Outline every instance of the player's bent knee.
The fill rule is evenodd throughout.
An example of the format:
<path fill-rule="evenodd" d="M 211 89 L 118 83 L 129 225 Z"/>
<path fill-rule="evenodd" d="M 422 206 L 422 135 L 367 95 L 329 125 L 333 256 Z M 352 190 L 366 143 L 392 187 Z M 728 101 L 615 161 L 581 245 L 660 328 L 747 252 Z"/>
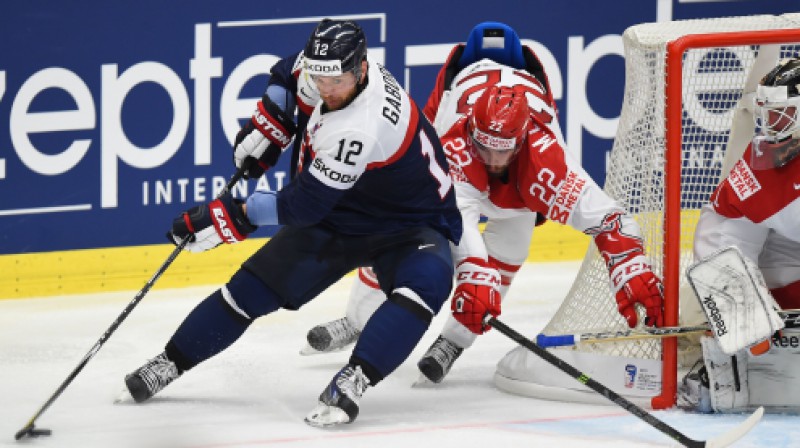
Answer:
<path fill-rule="evenodd" d="M 281 301 L 277 294 L 273 291 L 257 277 L 245 269 L 241 269 L 234 274 L 230 280 L 221 290 L 224 298 L 228 305 L 238 314 L 247 319 L 252 320 L 270 313 L 281 307 Z"/>
<path fill-rule="evenodd" d="M 417 294 L 413 290 L 403 287 L 393 291 L 389 298 L 389 301 L 394 303 L 409 312 L 428 326 L 437 312 Z"/>
<path fill-rule="evenodd" d="M 423 257 L 417 257 L 402 268 L 403 278 L 398 281 L 393 293 L 405 289 L 412 291 L 412 297 L 434 314 L 438 313 L 444 303 L 450 295 L 453 282 L 453 268 L 452 263 L 437 256 L 428 255 Z"/>

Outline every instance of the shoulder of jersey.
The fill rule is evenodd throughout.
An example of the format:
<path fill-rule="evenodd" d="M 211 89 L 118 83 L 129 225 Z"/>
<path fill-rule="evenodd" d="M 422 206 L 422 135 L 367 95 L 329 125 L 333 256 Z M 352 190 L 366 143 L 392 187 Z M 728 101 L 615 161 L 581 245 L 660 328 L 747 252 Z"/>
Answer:
<path fill-rule="evenodd" d="M 316 132 L 317 145 L 333 146 L 345 134 L 349 140 L 359 140 L 366 144 L 366 149 L 374 154 L 375 161 L 383 159 L 400 147 L 405 139 L 411 113 L 410 100 L 405 92 L 387 71 L 377 64 L 371 61 L 369 74 L 371 79 L 368 85 L 350 105 L 336 112 L 324 114 L 311 132 Z M 379 142 L 385 154 L 371 152 L 377 149 L 375 142 Z M 390 82 L 396 83 L 393 87 L 386 88 Z M 384 71 L 388 76 L 383 76 Z"/>

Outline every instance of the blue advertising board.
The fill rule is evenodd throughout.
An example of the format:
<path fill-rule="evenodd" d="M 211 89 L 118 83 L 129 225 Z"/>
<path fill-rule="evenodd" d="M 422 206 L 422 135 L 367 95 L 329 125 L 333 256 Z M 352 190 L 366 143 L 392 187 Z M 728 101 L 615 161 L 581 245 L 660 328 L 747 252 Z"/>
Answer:
<path fill-rule="evenodd" d="M 420 105 L 425 103 L 439 67 L 453 44 L 464 40 L 474 24 L 488 20 L 505 22 L 516 29 L 523 40 L 537 52 L 548 70 L 568 146 L 600 184 L 604 180 L 606 153 L 611 149 L 624 88 L 624 65 L 621 35 L 629 25 L 660 20 L 784 13 L 800 10 L 799 0 L 638 0 L 496 1 L 462 0 L 458 2 L 367 2 L 347 0 L 319 3 L 228 1 L 165 2 L 146 0 L 135 2 L 14 2 L 5 6 L 0 19 L 0 233 L 0 255 L 165 243 L 164 235 L 174 217 L 187 208 L 211 200 L 234 172 L 230 147 L 241 122 L 249 117 L 267 82 L 269 69 L 276 60 L 300 50 L 317 21 L 326 16 L 358 20 L 365 30 L 371 55 L 386 65 Z M 241 197 L 257 188 L 279 189 L 289 180 L 286 157 L 259 181 L 241 182 L 235 193 Z M 269 236 L 274 229 L 263 228 L 255 236 Z"/>

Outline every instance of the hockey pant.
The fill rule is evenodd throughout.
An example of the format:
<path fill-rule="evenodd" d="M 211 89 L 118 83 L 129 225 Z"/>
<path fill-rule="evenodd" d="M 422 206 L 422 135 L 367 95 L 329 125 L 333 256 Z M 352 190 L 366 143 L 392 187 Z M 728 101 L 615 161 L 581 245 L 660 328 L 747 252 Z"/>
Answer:
<path fill-rule="evenodd" d="M 255 319 L 280 309 L 297 310 L 359 265 L 372 265 L 379 283 L 390 299 L 380 306 L 367 322 L 351 356 L 351 362 L 361 366 L 373 385 L 397 368 L 410 354 L 449 295 L 453 276 L 453 268 L 448 241 L 440 234 L 428 228 L 411 229 L 394 234 L 363 237 L 341 236 L 321 227 L 315 226 L 306 228 L 284 227 L 248 260 L 228 283 L 205 299 L 188 315 L 167 344 L 167 355 L 184 371 L 223 351 L 237 340 Z"/>

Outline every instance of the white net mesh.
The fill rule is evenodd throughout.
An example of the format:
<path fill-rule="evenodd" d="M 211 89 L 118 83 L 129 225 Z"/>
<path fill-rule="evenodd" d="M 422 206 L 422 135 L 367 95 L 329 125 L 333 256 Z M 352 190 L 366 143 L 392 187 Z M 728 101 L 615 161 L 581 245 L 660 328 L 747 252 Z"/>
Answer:
<path fill-rule="evenodd" d="M 744 91 L 754 64 L 761 71 L 775 66 L 778 56 L 800 55 L 800 44 L 760 46 L 743 43 L 739 46 L 689 49 L 682 57 L 682 96 L 681 145 L 682 151 L 680 197 L 681 207 L 680 238 L 664 242 L 663 220 L 665 181 L 665 83 L 667 43 L 685 35 L 780 29 L 797 29 L 800 25 L 800 13 L 781 16 L 758 16 L 680 21 L 639 25 L 629 28 L 623 35 L 626 65 L 626 81 L 623 107 L 611 155 L 604 189 L 634 215 L 646 239 L 645 246 L 656 273 L 664 275 L 663 245 L 680 245 L 680 284 L 686 282 L 682 274 L 691 261 L 693 235 L 700 207 L 706 203 L 729 161 L 725 161 L 726 151 L 742 153 L 742 144 L 729 145 L 736 107 Z M 546 334 L 566 334 L 578 331 L 623 329 L 628 327 L 616 311 L 616 304 L 610 289 L 607 270 L 593 243 L 587 253 L 575 283 L 552 319 L 542 332 Z M 633 342 L 582 344 L 573 350 L 610 354 L 637 358 L 660 359 L 661 343 L 656 340 Z M 769 46 L 776 57 L 756 59 L 761 52 L 766 53 Z M 750 120 L 744 124 L 748 142 L 753 128 Z"/>

